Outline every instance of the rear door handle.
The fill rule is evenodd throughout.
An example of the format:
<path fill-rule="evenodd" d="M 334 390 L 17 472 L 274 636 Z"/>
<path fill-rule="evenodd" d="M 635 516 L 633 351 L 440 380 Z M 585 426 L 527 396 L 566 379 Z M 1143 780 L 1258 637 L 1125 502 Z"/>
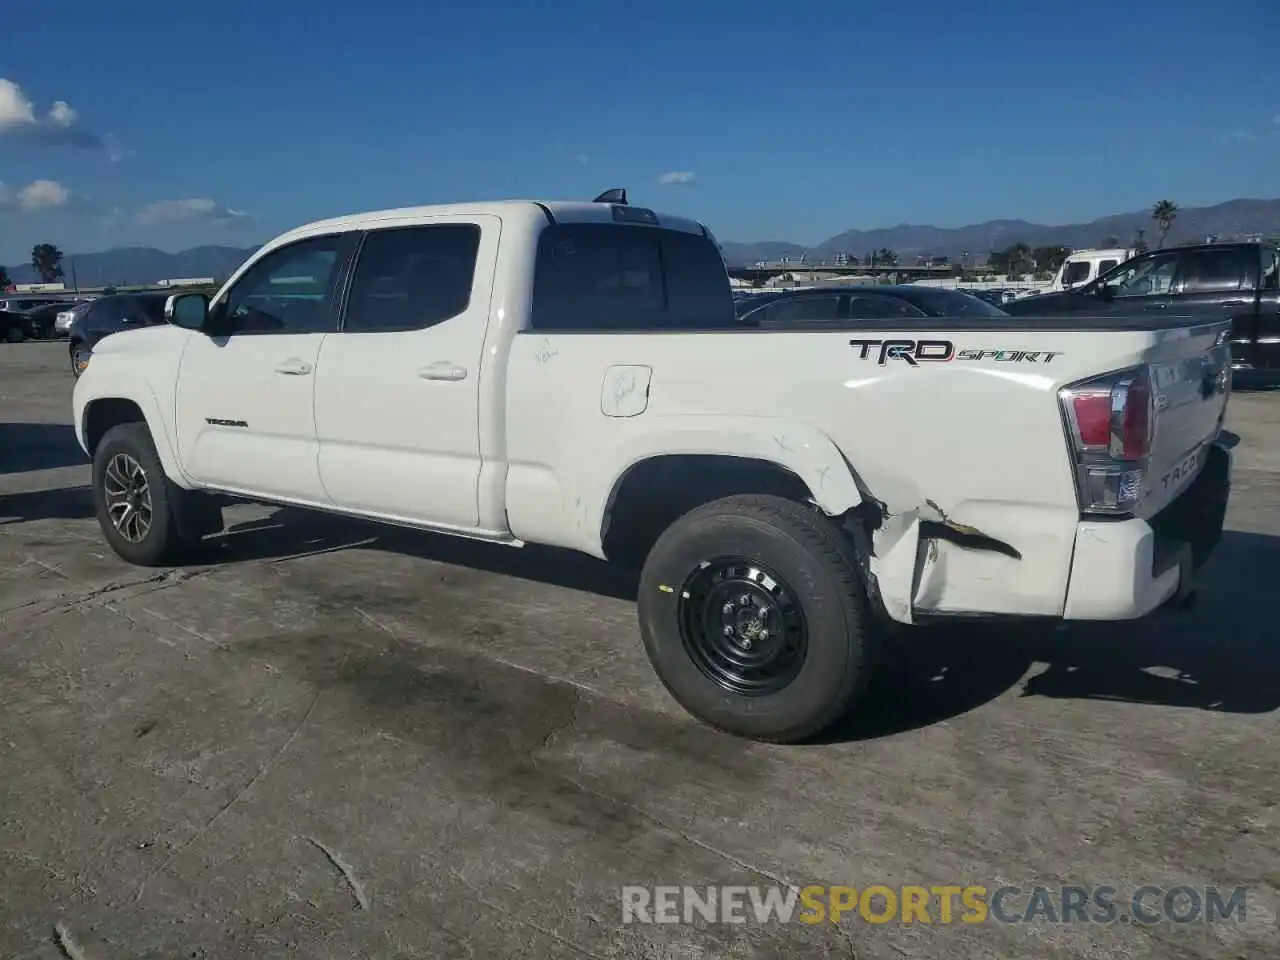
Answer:
<path fill-rule="evenodd" d="M 312 372 L 312 366 L 305 362 L 298 360 L 289 360 L 280 364 L 275 367 L 276 372 L 285 375 L 301 376 L 308 375 Z"/>
<path fill-rule="evenodd" d="M 1167 301 L 1162 301 L 1160 302 L 1154 302 L 1149 304 L 1144 307 L 1145 310 L 1160 310 L 1167 309 L 1171 304 Z"/>
<path fill-rule="evenodd" d="M 419 369 L 418 376 L 426 380 L 439 381 L 460 381 L 465 379 L 467 375 L 467 369 L 447 361 L 441 361 Z"/>
<path fill-rule="evenodd" d="M 1241 308 L 1248 305 L 1248 301 L 1242 300 L 1228 300 L 1222 302 L 1221 306 L 1225 309 Z"/>

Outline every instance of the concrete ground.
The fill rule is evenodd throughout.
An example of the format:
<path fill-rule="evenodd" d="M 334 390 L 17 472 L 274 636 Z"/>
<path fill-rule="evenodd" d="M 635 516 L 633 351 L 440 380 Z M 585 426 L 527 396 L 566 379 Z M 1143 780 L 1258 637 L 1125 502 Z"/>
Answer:
<path fill-rule="evenodd" d="M 69 425 L 70 378 L 63 343 L 0 345 L 0 954 L 7 958 L 536 957 L 1274 958 L 1280 945 L 1280 781 L 1275 777 L 1280 660 L 1269 602 L 1280 560 L 1280 394 L 1235 395 L 1231 428 L 1241 435 L 1228 533 L 1193 612 L 1110 629 L 950 629 L 912 637 L 863 710 L 820 745 L 775 748 L 732 739 L 697 724 L 670 701 L 644 661 L 628 577 L 582 557 L 496 549 L 254 507 L 227 511 L 234 531 L 214 563 L 158 573 L 126 566 L 107 550 L 91 514 L 86 467 Z M 964 924 L 698 924 L 622 925 L 622 885 L 774 884 L 970 884 L 1249 887 L 1246 919 L 1212 925 Z"/>

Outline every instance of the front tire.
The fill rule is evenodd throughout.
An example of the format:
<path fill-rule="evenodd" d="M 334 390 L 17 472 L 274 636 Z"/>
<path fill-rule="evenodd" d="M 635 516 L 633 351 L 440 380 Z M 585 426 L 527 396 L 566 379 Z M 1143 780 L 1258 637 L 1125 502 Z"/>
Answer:
<path fill-rule="evenodd" d="M 87 344 L 79 340 L 75 340 L 70 343 L 69 351 L 72 373 L 78 379 L 90 363 L 91 349 Z"/>
<path fill-rule="evenodd" d="M 105 538 L 115 553 L 127 562 L 142 566 L 165 566 L 177 562 L 192 543 L 182 534 L 177 513 L 179 490 L 171 484 L 164 472 L 149 431 L 144 423 L 133 422 L 119 425 L 108 430 L 94 451 L 92 490 L 96 515 Z"/>
<path fill-rule="evenodd" d="M 671 695 L 692 715 L 726 732 L 762 741 L 792 743 L 810 739 L 846 714 L 864 689 L 871 675 L 874 624 L 859 579 L 851 547 L 834 524 L 812 509 L 777 496 L 732 496 L 695 509 L 672 524 L 657 541 L 645 563 L 640 579 L 639 610 L 641 632 L 651 664 Z"/>

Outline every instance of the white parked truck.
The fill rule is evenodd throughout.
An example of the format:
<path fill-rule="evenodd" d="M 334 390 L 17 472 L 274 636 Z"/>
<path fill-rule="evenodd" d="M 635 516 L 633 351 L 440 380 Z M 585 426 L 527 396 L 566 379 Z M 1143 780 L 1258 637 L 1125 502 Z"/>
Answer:
<path fill-rule="evenodd" d="M 222 528 L 221 505 L 229 499 L 294 505 L 509 545 L 547 544 L 639 567 L 640 634 L 656 672 L 678 702 L 699 718 L 739 735 L 788 743 L 812 736 L 844 713 L 862 692 L 888 628 L 968 616 L 1125 621 L 1189 598 L 1199 568 L 1221 537 L 1231 456 L 1219 439 L 1231 386 L 1225 324 L 1166 316 L 873 319 L 758 329 L 741 325 L 716 240 L 703 225 L 628 204 L 621 190 L 590 203 L 518 201 L 399 209 L 310 223 L 257 250 L 214 297 L 179 293 L 165 305 L 170 324 L 105 337 L 74 390 L 74 429 L 93 462 L 93 490 L 100 527 L 116 554 L 144 566 L 180 562 L 185 548 Z"/>

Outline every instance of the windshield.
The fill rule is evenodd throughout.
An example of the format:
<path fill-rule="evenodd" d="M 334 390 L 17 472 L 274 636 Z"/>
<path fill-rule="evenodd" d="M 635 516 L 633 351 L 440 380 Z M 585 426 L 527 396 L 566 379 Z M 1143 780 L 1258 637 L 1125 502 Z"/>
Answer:
<path fill-rule="evenodd" d="M 903 292 L 903 298 L 926 312 L 930 316 L 986 317 L 991 318 L 1009 316 L 1003 310 L 984 300 L 964 292 L 959 291 L 918 288 Z"/>
<path fill-rule="evenodd" d="M 1062 281 L 1064 285 L 1073 285 L 1081 283 L 1085 281 L 1089 278 L 1090 268 L 1090 261 L 1073 261 L 1065 264 L 1063 271 Z"/>

